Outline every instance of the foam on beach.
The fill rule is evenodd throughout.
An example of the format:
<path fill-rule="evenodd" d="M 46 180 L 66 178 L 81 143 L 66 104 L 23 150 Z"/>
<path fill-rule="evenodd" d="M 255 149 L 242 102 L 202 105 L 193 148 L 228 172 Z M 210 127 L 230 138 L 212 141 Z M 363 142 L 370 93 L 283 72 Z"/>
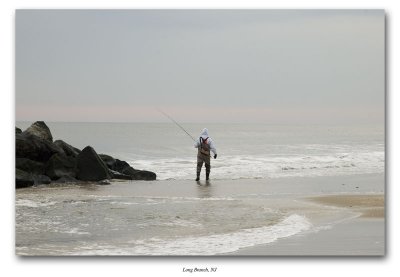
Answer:
<path fill-rule="evenodd" d="M 213 255 L 233 252 L 242 248 L 261 244 L 265 244 L 273 242 L 279 239 L 295 235 L 312 228 L 311 222 L 303 215 L 293 214 L 286 217 L 279 222 L 273 225 L 256 228 L 243 229 L 236 232 L 195 237 L 197 236 L 168 240 L 165 240 L 157 238 L 153 238 L 145 240 L 135 240 L 128 243 L 133 246 L 124 249 L 104 246 L 103 244 L 102 249 L 98 249 L 79 251 L 69 254 L 74 255 Z"/>
<path fill-rule="evenodd" d="M 381 173 L 384 171 L 384 150 L 380 151 L 372 151 L 368 148 L 361 148 L 356 151 L 352 150 L 347 146 L 332 146 L 324 152 L 321 148 L 321 153 L 312 155 L 298 154 L 289 154 L 275 155 L 271 154 L 265 155 L 220 155 L 217 160 L 212 160 L 212 175 L 213 179 L 252 179 L 271 178 L 294 177 L 304 177 L 327 176 L 360 174 Z M 150 168 L 157 172 L 157 180 L 184 180 L 193 179 L 194 157 L 176 157 L 165 159 L 161 158 L 153 159 L 136 159 L 128 162 L 133 166 L 140 168 Z"/>
<path fill-rule="evenodd" d="M 118 182 L 109 186 L 86 187 L 82 186 L 70 186 L 53 188 L 46 186 L 18 190 L 16 196 L 16 254 L 21 255 L 193 255 L 234 255 L 247 248 L 268 247 L 289 239 L 292 241 L 305 236 L 313 236 L 322 232 L 328 232 L 336 226 L 360 216 L 369 205 L 359 201 L 356 208 L 354 198 L 373 190 L 373 197 L 382 205 L 384 197 L 376 194 L 381 193 L 384 175 L 379 175 L 360 175 L 337 177 L 290 178 L 249 180 L 213 180 L 209 183 L 180 180 L 176 181 L 128 182 Z M 345 206 L 333 206 L 308 200 L 308 198 L 337 195 L 339 200 L 352 199 L 351 205 L 357 209 L 348 209 L 349 201 L 344 201 Z M 249 253 L 269 255 L 268 251 Z"/>
<path fill-rule="evenodd" d="M 41 207 L 51 206 L 56 204 L 58 202 L 52 201 L 35 201 L 27 199 L 19 199 L 15 201 L 15 206 L 24 207 L 36 208 Z"/>

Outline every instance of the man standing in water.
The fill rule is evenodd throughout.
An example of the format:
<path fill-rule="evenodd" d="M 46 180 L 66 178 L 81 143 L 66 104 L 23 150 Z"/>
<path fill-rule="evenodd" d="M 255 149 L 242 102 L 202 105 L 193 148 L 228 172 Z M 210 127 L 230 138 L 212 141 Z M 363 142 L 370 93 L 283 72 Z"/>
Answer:
<path fill-rule="evenodd" d="M 218 158 L 217 157 L 217 152 L 215 147 L 211 138 L 209 137 L 207 128 L 204 128 L 199 138 L 195 143 L 194 148 L 198 148 L 197 163 L 197 174 L 196 181 L 199 181 L 200 177 L 200 174 L 203 163 L 205 163 L 206 173 L 206 180 L 209 180 L 210 170 L 211 166 L 210 165 L 210 149 L 214 154 L 214 159 Z"/>

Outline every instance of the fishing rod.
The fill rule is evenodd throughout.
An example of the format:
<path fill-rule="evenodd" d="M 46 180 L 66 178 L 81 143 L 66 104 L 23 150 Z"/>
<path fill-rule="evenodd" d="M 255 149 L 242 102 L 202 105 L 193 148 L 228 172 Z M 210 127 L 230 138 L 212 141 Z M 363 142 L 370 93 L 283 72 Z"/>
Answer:
<path fill-rule="evenodd" d="M 157 110 L 169 119 L 174 123 L 182 130 L 195 142 L 197 141 L 182 127 L 182 126 L 171 117 L 167 114 L 161 110 L 157 108 Z"/>

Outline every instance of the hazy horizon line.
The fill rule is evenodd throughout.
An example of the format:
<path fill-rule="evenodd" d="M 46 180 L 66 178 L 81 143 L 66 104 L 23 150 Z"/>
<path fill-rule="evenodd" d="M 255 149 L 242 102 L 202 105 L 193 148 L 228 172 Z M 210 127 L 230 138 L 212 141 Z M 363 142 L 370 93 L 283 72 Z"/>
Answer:
<path fill-rule="evenodd" d="M 296 122 L 290 123 L 282 123 L 260 122 L 203 122 L 183 121 L 179 121 L 178 124 L 198 124 L 217 125 L 222 124 L 245 125 L 243 124 L 252 125 L 264 125 L 279 126 L 277 125 L 286 126 L 301 126 L 305 125 L 312 126 L 324 126 L 322 125 L 331 126 L 364 126 L 369 125 L 380 126 L 385 127 L 385 124 L 375 122 L 353 123 L 355 122 L 339 123 L 305 123 L 307 122 L 301 123 Z M 73 123 L 73 124 L 77 123 L 106 124 L 169 124 L 176 125 L 172 122 L 162 121 L 58 121 L 36 120 L 14 120 L 15 124 L 20 123 L 29 123 L 33 124 L 33 123 L 38 121 L 42 121 L 46 123 Z"/>

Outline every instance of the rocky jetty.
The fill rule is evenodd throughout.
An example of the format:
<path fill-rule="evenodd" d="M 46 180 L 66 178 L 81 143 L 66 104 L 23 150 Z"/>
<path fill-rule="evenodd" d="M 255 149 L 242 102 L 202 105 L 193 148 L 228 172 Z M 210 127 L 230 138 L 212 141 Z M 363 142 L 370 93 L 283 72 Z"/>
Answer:
<path fill-rule="evenodd" d="M 97 154 L 93 147 L 88 146 L 81 150 L 61 140 L 57 140 L 53 142 L 53 137 L 49 128 L 43 121 L 37 121 L 24 131 L 16 127 L 16 188 L 28 187 L 38 184 L 67 183 L 97 182 L 100 184 L 110 184 L 109 179 L 136 180 L 155 180 L 157 175 L 153 172 L 135 169 L 125 162 L 105 154 Z"/>

